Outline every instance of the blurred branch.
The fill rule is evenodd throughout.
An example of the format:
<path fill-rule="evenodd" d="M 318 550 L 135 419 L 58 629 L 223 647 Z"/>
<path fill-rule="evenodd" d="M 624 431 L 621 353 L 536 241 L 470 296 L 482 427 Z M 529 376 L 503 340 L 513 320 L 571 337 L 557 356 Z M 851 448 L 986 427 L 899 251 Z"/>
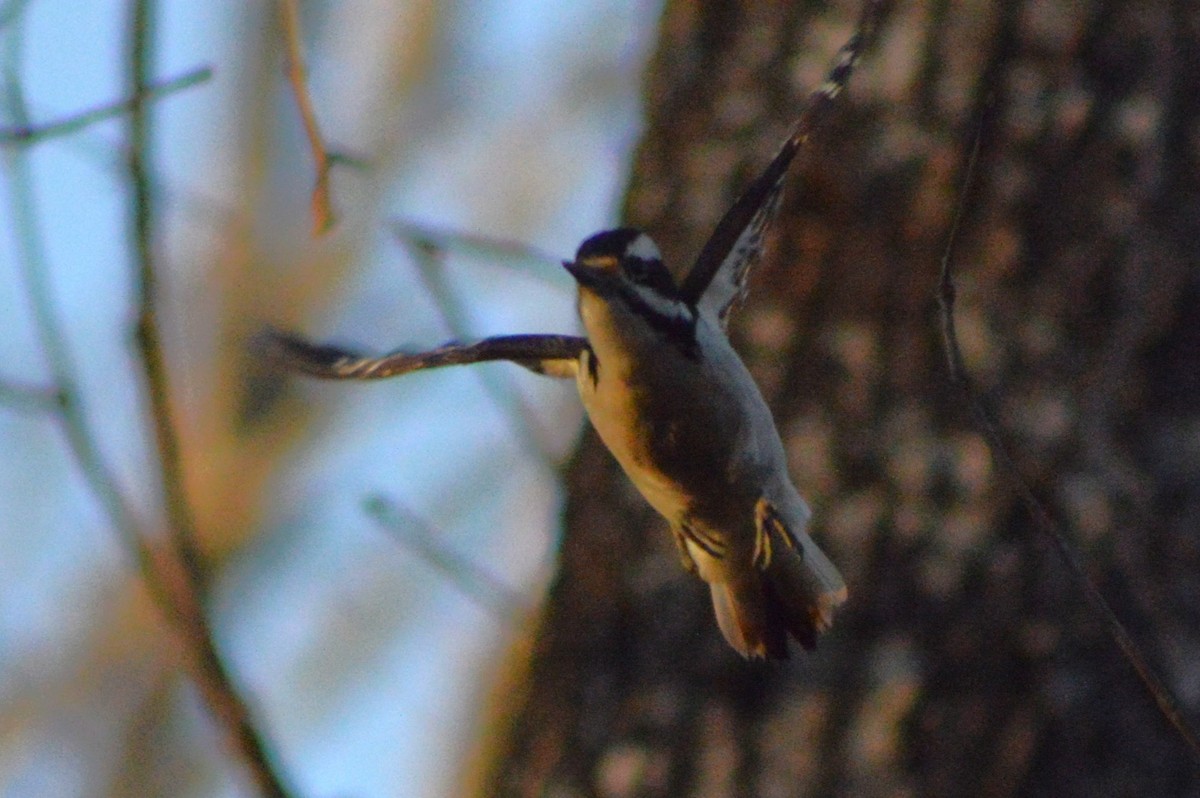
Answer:
<path fill-rule="evenodd" d="M 279 10 L 284 32 L 284 42 L 287 66 L 287 77 L 297 104 L 315 163 L 316 177 L 312 198 L 313 229 L 315 235 L 321 235 L 329 231 L 336 222 L 336 216 L 331 197 L 329 179 L 330 169 L 333 161 L 323 141 L 307 84 L 307 73 L 303 54 L 301 30 L 297 0 L 279 0 Z"/>
<path fill-rule="evenodd" d="M 98 122 L 114 118 L 131 111 L 136 107 L 203 83 L 211 79 L 213 72 L 210 67 L 201 67 L 160 83 L 146 85 L 140 94 L 105 105 L 73 114 L 57 121 L 37 125 L 27 124 L 0 128 L 0 143 L 36 144 L 54 138 L 72 134 Z"/>
<path fill-rule="evenodd" d="M 31 0 L 11 0 L 0 7 L 0 30 L 14 22 L 24 10 Z"/>
<path fill-rule="evenodd" d="M 982 130 L 978 130 L 965 167 L 961 201 L 954 217 L 941 263 L 938 298 L 944 354 L 951 380 L 961 391 L 1000 471 L 1007 476 L 1020 500 L 1042 534 L 1056 549 L 1076 586 L 1082 591 L 1087 604 L 1102 623 L 1155 702 L 1160 712 L 1189 749 L 1195 762 L 1200 765 L 1200 740 L 1182 715 L 1178 701 L 1170 690 L 1153 671 L 1147 660 L 1093 580 L 1088 576 L 1084 562 L 1060 525 L 1037 496 L 1021 472 L 1003 439 L 998 423 L 981 399 L 966 368 L 959 341 L 955 316 L 956 289 L 953 268 L 953 251 L 966 206 L 966 198 L 978 157 Z"/>
<path fill-rule="evenodd" d="M 440 571 L 461 591 L 506 624 L 514 624 L 521 616 L 526 605 L 519 594 L 482 566 L 446 547 L 430 524 L 410 509 L 380 494 L 367 498 L 363 506 L 366 512 L 397 541 L 414 552 L 418 557 Z"/>
<path fill-rule="evenodd" d="M 149 0 L 132 0 L 128 60 L 132 103 L 129 109 L 128 174 L 132 192 L 133 236 L 137 262 L 138 319 L 136 339 L 149 397 L 172 549 L 156 571 L 152 562 L 142 569 L 147 579 L 158 578 L 165 584 L 164 608 L 171 608 L 192 661 L 192 674 L 215 721 L 223 728 L 228 749 L 246 766 L 262 796 L 287 796 L 288 792 L 272 764 L 267 745 L 233 683 L 233 679 L 220 656 L 203 606 L 204 582 L 196 542 L 195 525 L 186 496 L 180 446 L 172 419 L 166 366 L 158 322 L 156 265 L 154 249 L 154 209 L 149 177 L 150 123 L 146 93 L 153 64 L 154 4 Z M 139 534 L 139 546 L 147 545 Z"/>
<path fill-rule="evenodd" d="M 389 223 L 394 234 L 403 244 L 416 243 L 443 250 L 456 250 L 483 257 L 494 257 L 498 255 L 505 258 L 528 260 L 558 265 L 562 260 L 545 251 L 518 241 L 454 230 L 439 229 L 410 220 L 394 219 Z"/>
<path fill-rule="evenodd" d="M 133 553 L 153 594 L 164 601 L 168 594 L 163 583 L 156 578 L 155 556 L 114 473 L 102 456 L 83 410 L 76 369 L 51 292 L 31 169 L 25 148 L 0 148 L 7 177 L 9 217 L 14 236 L 18 266 L 32 313 L 35 332 L 52 376 L 54 393 L 57 398 L 56 417 L 62 426 L 70 450 L 77 462 L 84 478 L 102 505 L 128 549 Z M 19 28 L 10 34 L 3 67 L 5 112 L 21 126 L 28 125 L 28 113 L 18 69 L 23 28 Z"/>
<path fill-rule="evenodd" d="M 143 0 L 133 0 L 133 32 L 130 51 L 131 101 L 129 106 L 128 177 L 132 189 L 133 239 L 137 266 L 135 278 L 138 306 L 136 341 L 146 381 L 166 509 L 172 541 L 192 582 L 203 595 L 204 579 L 202 556 L 198 548 L 196 528 L 186 496 L 180 446 L 174 425 L 165 359 L 158 320 L 157 295 L 157 266 L 154 248 L 154 206 L 148 171 L 150 129 L 149 107 L 144 100 L 152 66 L 151 40 L 153 32 L 151 5 Z"/>
<path fill-rule="evenodd" d="M 434 299 L 437 310 L 452 337 L 457 340 L 467 340 L 474 337 L 468 327 L 465 308 L 445 277 L 445 250 L 430 240 L 415 237 L 405 242 L 417 265 L 418 273 L 426 289 Z M 537 426 L 534 415 L 528 406 L 509 384 L 500 384 L 487 370 L 474 370 L 492 401 L 508 415 L 518 433 L 538 455 L 540 460 L 553 470 L 555 458 L 545 444 Z"/>
<path fill-rule="evenodd" d="M 7 380 L 0 378 L 0 403 L 21 411 L 34 412 L 53 412 L 59 409 L 62 398 L 62 394 L 53 387 L 34 386 Z"/>
<path fill-rule="evenodd" d="M 103 506 L 127 550 L 131 553 L 154 601 L 166 617 L 171 629 L 179 634 L 192 661 L 196 681 L 215 717 L 240 737 L 245 737 L 239 720 L 248 714 L 230 688 L 212 643 L 211 633 L 186 573 L 172 553 L 154 547 L 151 532 L 140 523 L 115 474 L 102 455 L 84 411 L 74 364 L 52 296 L 30 166 L 25 147 L 3 151 L 9 186 L 11 223 L 15 234 L 19 266 L 32 312 L 36 332 L 53 377 L 57 417 L 63 428 L 69 448 L 85 480 Z M 6 111 L 21 124 L 27 124 L 28 115 L 17 70 L 19 33 L 12 34 L 12 43 L 4 69 Z M 286 795 L 282 790 L 262 790 L 267 795 Z"/>

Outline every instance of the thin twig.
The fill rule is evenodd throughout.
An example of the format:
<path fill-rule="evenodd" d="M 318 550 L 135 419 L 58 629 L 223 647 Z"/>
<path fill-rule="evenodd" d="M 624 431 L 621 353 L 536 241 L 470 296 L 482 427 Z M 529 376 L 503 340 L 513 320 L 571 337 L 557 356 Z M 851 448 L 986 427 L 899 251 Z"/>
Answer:
<path fill-rule="evenodd" d="M 1102 621 L 1108 632 L 1155 702 L 1159 710 L 1188 748 L 1196 763 L 1200 765 L 1200 740 L 1181 713 L 1176 697 L 1154 672 L 1143 654 L 1097 586 L 1087 573 L 1083 559 L 1068 539 L 1064 530 L 1037 496 L 1017 465 L 1004 441 L 997 422 L 981 400 L 966 368 L 959 342 L 954 311 L 956 296 L 953 268 L 953 251 L 966 207 L 966 197 L 977 161 L 982 131 L 977 134 L 965 169 L 960 201 L 953 220 L 941 264 L 938 296 L 943 346 L 950 378 L 961 391 L 987 443 L 1000 472 L 1006 475 L 1017 495 L 1034 521 L 1036 527 L 1057 551 L 1090 608 Z"/>
<path fill-rule="evenodd" d="M 132 110 L 134 106 L 156 100 L 203 83 L 211 79 L 213 72 L 210 67 L 201 67 L 169 80 L 147 86 L 140 96 L 127 98 L 91 109 L 75 113 L 56 121 L 39 124 L 29 124 L 0 128 L 0 144 L 13 143 L 30 145 L 73 134 L 93 124 L 120 116 Z"/>
<path fill-rule="evenodd" d="M 228 749 L 246 766 L 260 793 L 267 796 L 286 796 L 289 792 L 278 775 L 267 746 L 220 655 L 203 604 L 205 586 L 196 541 L 196 527 L 185 492 L 181 449 L 172 418 L 167 372 L 157 315 L 157 269 L 154 250 L 154 209 L 149 177 L 150 130 L 149 105 L 144 100 L 153 67 L 154 4 L 149 0 L 134 0 L 131 8 L 129 66 L 132 103 L 129 110 L 128 168 L 132 194 L 133 235 L 137 261 L 138 318 L 136 339 L 150 403 L 167 517 L 174 562 L 164 563 L 179 573 L 166 572 L 162 577 L 171 590 L 170 599 L 181 622 L 179 629 L 193 658 L 193 676 L 215 720 L 224 730 Z"/>
<path fill-rule="evenodd" d="M 303 52 L 300 18 L 296 0 L 279 0 L 280 16 L 284 31 L 284 43 L 287 77 L 298 107 L 315 163 L 316 177 L 311 203 L 314 234 L 319 236 L 329 231 L 337 221 L 331 195 L 329 178 L 332 161 L 321 134 L 307 83 L 307 74 Z"/>
<path fill-rule="evenodd" d="M 479 256 L 491 258 L 501 257 L 497 262 L 502 263 L 504 258 L 526 260 L 558 265 L 562 260 L 543 250 L 515 240 L 435 227 L 411 220 L 393 219 L 390 223 L 393 232 L 401 243 L 426 243 L 438 249 L 460 251 Z M 564 275 L 560 267 L 555 274 L 559 276 Z"/>
<path fill-rule="evenodd" d="M 442 321 L 450 335 L 459 340 L 467 340 L 473 337 L 466 320 L 467 313 L 445 276 L 445 251 L 432 241 L 413 238 L 408 241 L 408 248 L 417 265 L 417 270 L 426 290 L 433 298 Z M 531 409 L 509 383 L 500 384 L 488 370 L 476 370 L 476 374 L 492 401 L 509 416 L 517 432 L 536 453 L 543 463 L 553 472 L 556 459 L 543 439 Z"/>
<path fill-rule="evenodd" d="M 50 287 L 32 174 L 27 154 L 23 148 L 0 149 L 7 175 L 9 217 L 14 235 L 18 266 L 32 313 L 35 334 L 50 371 L 57 403 L 56 415 L 83 476 L 102 505 L 126 546 L 133 554 L 144 574 L 154 575 L 154 553 L 143 536 L 130 502 L 123 493 L 115 474 L 102 455 L 82 407 L 76 367 L 64 334 Z M 3 71 L 4 89 L 0 95 L 7 99 L 6 112 L 19 126 L 28 125 L 28 112 L 18 71 L 24 28 L 19 27 L 11 33 Z M 168 594 L 157 579 L 147 579 L 150 592 L 161 599 Z"/>
<path fill-rule="evenodd" d="M 126 545 L 134 555 L 144 573 L 154 573 L 154 555 L 143 536 L 130 502 L 123 493 L 114 473 L 102 456 L 81 405 L 75 364 L 63 332 L 64 328 L 55 308 L 45 266 L 45 252 L 39 229 L 31 170 L 24 153 L 5 151 L 4 158 L 9 197 L 9 216 L 16 240 L 17 261 L 31 309 L 38 341 L 51 372 L 57 399 L 56 416 L 62 426 L 70 449 L 79 465 L 81 472 L 100 501 Z M 147 580 L 153 593 L 163 597 L 162 585 L 155 580 Z M 17 95 L 13 85 L 6 87 L 6 94 L 15 99 Z"/>
<path fill-rule="evenodd" d="M 0 403 L 16 410 L 27 412 L 56 412 L 60 406 L 61 394 L 56 388 L 50 387 L 30 385 L 0 378 Z"/>
<path fill-rule="evenodd" d="M 466 595 L 506 624 L 513 624 L 521 617 L 526 604 L 518 593 L 485 568 L 442 544 L 432 526 L 413 511 L 394 500 L 380 495 L 368 497 L 364 504 L 365 511 L 396 540 L 446 576 L 450 582 Z"/>

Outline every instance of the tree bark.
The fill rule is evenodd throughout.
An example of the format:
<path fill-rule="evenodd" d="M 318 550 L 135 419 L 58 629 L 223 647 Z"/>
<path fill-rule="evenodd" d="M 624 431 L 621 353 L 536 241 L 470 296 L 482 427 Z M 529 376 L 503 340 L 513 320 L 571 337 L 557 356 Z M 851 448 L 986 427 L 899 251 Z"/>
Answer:
<path fill-rule="evenodd" d="M 779 666 L 743 662 L 721 640 L 703 584 L 680 569 L 667 531 L 590 434 L 574 462 L 560 567 L 532 655 L 527 687 L 494 768 L 488 794 L 577 796 L 1200 795 L 1200 772 L 1117 650 L 993 461 L 944 365 L 936 307 L 938 264 L 958 202 L 968 203 L 955 257 L 959 280 L 958 318 L 966 361 L 1032 489 L 1064 523 L 1098 584 L 1194 722 L 1200 715 L 1200 30 L 1200 5 L 1182 0 L 944 2 L 898 1 L 829 125 L 794 172 L 768 248 L 732 334 L 776 413 L 796 482 L 814 507 L 814 534 L 848 579 L 851 600 L 817 650 Z M 724 209 L 770 157 L 855 23 L 856 3 L 669 1 L 645 88 L 648 126 L 634 166 L 626 220 L 651 232 L 678 274 L 690 262 Z M 983 125 L 976 180 L 964 196 L 960 185 L 974 133 Z"/>

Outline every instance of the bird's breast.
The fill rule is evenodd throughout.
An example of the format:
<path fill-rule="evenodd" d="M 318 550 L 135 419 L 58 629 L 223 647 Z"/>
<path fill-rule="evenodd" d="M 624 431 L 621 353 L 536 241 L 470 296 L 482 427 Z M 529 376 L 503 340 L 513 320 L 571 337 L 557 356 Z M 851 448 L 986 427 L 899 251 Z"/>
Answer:
<path fill-rule="evenodd" d="M 754 433 L 755 415 L 746 410 L 739 373 L 726 374 L 719 370 L 725 353 L 700 362 L 639 332 L 636 327 L 612 324 L 588 330 L 591 348 L 577 378 L 583 405 L 600 437 L 647 501 L 671 522 L 679 522 L 706 507 L 726 509 L 742 502 L 752 507 L 761 478 Z M 748 390 L 759 397 L 751 380 Z M 744 502 L 734 500 L 744 493 Z"/>
<path fill-rule="evenodd" d="M 585 361 L 576 378 L 583 405 L 595 430 L 638 490 L 659 513 L 672 522 L 685 516 L 689 504 L 686 487 L 673 475 L 670 465 L 682 455 L 674 443 L 675 437 L 672 418 L 655 416 L 644 386 L 634 384 L 637 371 L 622 353 L 602 350 L 598 353 L 593 350 L 584 355 Z"/>

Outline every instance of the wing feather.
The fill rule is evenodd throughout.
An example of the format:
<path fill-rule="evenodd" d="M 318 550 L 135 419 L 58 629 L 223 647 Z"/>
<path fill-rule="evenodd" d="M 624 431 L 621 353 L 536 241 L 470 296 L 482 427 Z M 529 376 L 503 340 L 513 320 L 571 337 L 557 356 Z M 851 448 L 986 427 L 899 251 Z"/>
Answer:
<path fill-rule="evenodd" d="M 717 225 L 679 289 L 684 299 L 716 318 L 725 326 L 730 310 L 744 293 L 747 274 L 761 257 L 765 235 L 780 205 L 784 179 L 793 160 L 812 132 L 826 117 L 836 98 L 842 91 L 883 13 L 884 0 L 868 0 L 864 5 L 855 33 L 842 48 L 824 83 L 810 95 L 797 120 L 790 135 L 774 158 L 738 199 Z"/>
<path fill-rule="evenodd" d="M 586 340 L 577 336 L 555 335 L 514 335 L 490 337 L 471 344 L 451 343 L 423 352 L 395 351 L 379 356 L 371 356 L 333 345 L 315 343 L 290 333 L 268 327 L 259 337 L 258 345 L 264 357 L 284 368 L 318 378 L 345 380 L 367 380 L 388 378 L 420 370 L 493 361 L 510 361 L 541 374 L 556 377 L 574 377 L 580 352 L 586 347 Z"/>

